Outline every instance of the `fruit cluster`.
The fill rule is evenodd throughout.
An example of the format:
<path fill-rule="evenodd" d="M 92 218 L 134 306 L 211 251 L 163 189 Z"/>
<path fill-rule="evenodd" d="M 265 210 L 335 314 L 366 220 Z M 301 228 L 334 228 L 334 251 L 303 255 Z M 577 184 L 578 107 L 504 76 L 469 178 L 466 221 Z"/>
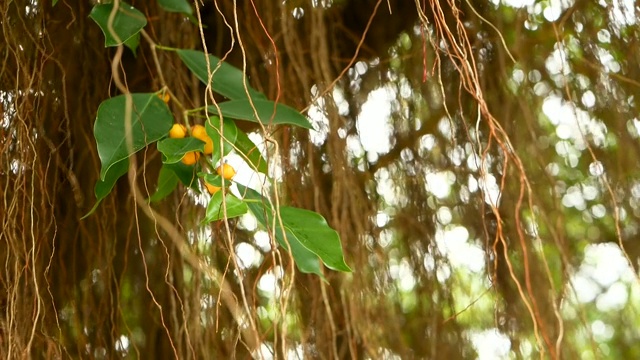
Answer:
<path fill-rule="evenodd" d="M 213 141 L 208 135 L 204 126 L 200 125 L 193 125 L 191 128 L 191 136 L 204 142 L 205 142 L 203 154 L 208 155 L 213 154 Z M 174 139 L 185 138 L 187 134 L 187 129 L 184 125 L 176 123 L 172 127 L 169 132 L 169 137 Z M 235 176 L 236 172 L 234 168 L 230 165 L 225 163 L 217 168 L 217 173 L 225 179 L 230 180 Z M 200 158 L 200 151 L 192 151 L 184 154 L 184 155 L 181 161 L 186 165 L 194 165 Z M 204 182 L 209 193 L 213 195 L 221 189 L 220 187 Z"/>
<path fill-rule="evenodd" d="M 208 135 L 204 126 L 200 125 L 195 125 L 191 127 L 191 136 L 204 142 L 205 142 L 204 153 L 206 155 L 212 154 L 213 150 L 213 141 Z M 174 139 L 183 138 L 187 135 L 187 130 L 185 126 L 181 124 L 175 123 L 172 127 L 169 132 L 169 137 Z M 198 160 L 200 156 L 199 152 L 194 151 L 186 153 L 182 159 L 182 162 L 187 165 L 191 165 L 195 164 Z"/>

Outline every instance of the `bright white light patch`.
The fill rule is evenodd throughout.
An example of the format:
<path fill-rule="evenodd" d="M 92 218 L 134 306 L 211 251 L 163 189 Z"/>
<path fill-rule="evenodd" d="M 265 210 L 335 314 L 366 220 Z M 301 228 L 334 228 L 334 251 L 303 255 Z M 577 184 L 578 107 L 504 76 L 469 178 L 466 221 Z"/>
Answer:
<path fill-rule="evenodd" d="M 239 266 L 245 269 L 250 267 L 257 263 L 260 257 L 260 253 L 251 245 L 245 242 L 241 242 L 235 246 L 236 254 L 238 258 L 239 262 Z"/>
<path fill-rule="evenodd" d="M 516 8 L 521 8 L 531 6 L 535 3 L 535 0 L 501 0 L 503 1 L 497 0 L 492 0 L 493 3 L 497 5 L 501 3 L 501 2 L 509 6 Z"/>
<path fill-rule="evenodd" d="M 477 246 L 469 243 L 469 232 L 464 226 L 451 226 L 437 230 L 435 238 L 439 252 L 445 256 L 450 262 L 453 267 L 463 267 L 475 272 L 483 271 L 484 265 L 484 252 Z"/>
<path fill-rule="evenodd" d="M 268 293 L 272 293 L 276 291 L 277 287 L 277 280 L 274 274 L 270 272 L 267 273 L 263 275 L 262 275 L 257 285 L 260 290 Z"/>
<path fill-rule="evenodd" d="M 123 335 L 121 335 L 119 339 L 116 342 L 115 346 L 116 350 L 123 352 L 128 350 L 130 343 L 129 339 L 127 336 Z"/>
<path fill-rule="evenodd" d="M 479 180 L 479 187 L 483 190 L 484 200 L 487 204 L 494 206 L 498 206 L 501 193 L 500 188 L 497 182 L 495 177 L 491 174 L 487 174 Z"/>
<path fill-rule="evenodd" d="M 389 273 L 392 278 L 398 282 L 398 286 L 400 290 L 405 291 L 409 291 L 413 289 L 416 283 L 415 277 L 413 276 L 414 272 L 411 266 L 406 259 L 402 259 L 399 264 L 391 264 L 389 268 Z"/>
<path fill-rule="evenodd" d="M 362 106 L 361 111 L 357 118 L 357 128 L 363 148 L 368 152 L 374 152 L 380 154 L 386 153 L 390 150 L 391 146 L 389 139 L 393 131 L 390 117 L 391 115 L 391 101 L 395 99 L 396 95 L 395 91 L 388 87 L 383 87 L 372 91 L 368 96 L 367 100 Z"/>
<path fill-rule="evenodd" d="M 543 10 L 543 15 L 545 19 L 551 22 L 555 21 L 559 18 L 561 14 L 563 9 L 562 4 L 559 0 L 550 0 L 548 6 Z"/>
<path fill-rule="evenodd" d="M 507 359 L 511 348 L 511 344 L 509 338 L 495 329 L 491 329 L 475 333 L 471 335 L 472 342 L 478 353 L 478 359 L 483 360 Z"/>
<path fill-rule="evenodd" d="M 435 196 L 441 199 L 449 196 L 451 189 L 451 185 L 454 184 L 456 179 L 455 174 L 449 171 L 443 171 L 437 172 L 427 173 L 425 177 L 427 190 Z"/>
<path fill-rule="evenodd" d="M 545 98 L 542 106 L 542 110 L 552 124 L 558 127 L 556 134 L 563 139 L 572 140 L 573 146 L 578 150 L 583 150 L 587 147 L 585 137 L 590 135 L 591 139 L 596 146 L 601 146 L 605 145 L 607 128 L 601 121 L 591 118 L 588 112 L 576 107 L 574 103 L 563 101 L 563 99 L 554 95 Z"/>
<path fill-rule="evenodd" d="M 617 244 L 608 243 L 604 244 L 588 245 L 585 249 L 585 257 L 577 273 L 571 279 L 571 283 L 575 291 L 576 300 L 580 303 L 585 303 L 590 302 L 597 298 L 597 307 L 602 311 L 613 309 L 620 309 L 625 306 L 628 300 L 629 294 L 627 290 L 627 285 L 636 286 L 636 278 L 626 259 Z"/>
<path fill-rule="evenodd" d="M 257 231 L 254 235 L 254 240 L 257 246 L 261 249 L 266 252 L 271 250 L 271 244 L 269 234 L 265 231 Z"/>

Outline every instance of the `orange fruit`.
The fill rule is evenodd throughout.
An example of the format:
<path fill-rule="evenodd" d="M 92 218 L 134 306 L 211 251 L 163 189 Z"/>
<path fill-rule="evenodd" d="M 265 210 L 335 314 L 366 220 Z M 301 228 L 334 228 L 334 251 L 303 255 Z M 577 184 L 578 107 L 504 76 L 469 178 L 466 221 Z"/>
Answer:
<path fill-rule="evenodd" d="M 205 182 L 205 186 L 210 194 L 213 195 L 216 193 L 221 190 L 221 187 L 216 186 Z"/>
<path fill-rule="evenodd" d="M 187 130 L 185 126 L 181 124 L 174 124 L 173 125 L 169 132 L 169 137 L 175 139 L 179 138 L 183 138 L 186 136 Z"/>
<path fill-rule="evenodd" d="M 191 129 L 191 135 L 196 138 L 204 142 L 205 142 L 204 153 L 205 154 L 207 155 L 212 154 L 213 150 L 213 141 L 208 135 L 204 126 L 200 125 L 194 125 Z"/>
<path fill-rule="evenodd" d="M 205 141 L 204 152 L 205 155 L 209 155 L 213 153 L 213 142 L 211 138 L 206 138 L 208 139 L 202 141 Z"/>
<path fill-rule="evenodd" d="M 231 180 L 236 174 L 236 172 L 234 168 L 230 165 L 225 163 L 221 166 L 217 168 L 217 174 L 221 176 L 227 180 Z"/>
<path fill-rule="evenodd" d="M 191 127 L 191 135 L 194 137 L 203 141 L 207 138 L 208 138 L 205 127 L 201 125 L 197 124 Z"/>
<path fill-rule="evenodd" d="M 168 103 L 170 101 L 170 97 L 169 93 L 158 93 L 157 95 L 163 102 Z"/>
<path fill-rule="evenodd" d="M 200 156 L 201 155 L 197 152 L 193 151 L 191 152 L 185 153 L 181 161 L 186 165 L 191 165 L 195 164 L 198 160 Z"/>

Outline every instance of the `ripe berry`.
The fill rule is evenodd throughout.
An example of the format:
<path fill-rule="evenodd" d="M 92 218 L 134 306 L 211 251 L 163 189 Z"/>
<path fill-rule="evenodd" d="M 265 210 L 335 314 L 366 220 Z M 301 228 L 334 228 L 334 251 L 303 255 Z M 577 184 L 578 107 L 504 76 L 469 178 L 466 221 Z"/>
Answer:
<path fill-rule="evenodd" d="M 236 172 L 234 168 L 230 165 L 225 163 L 221 166 L 217 168 L 217 174 L 221 176 L 227 180 L 231 180 L 236 174 Z"/>
<path fill-rule="evenodd" d="M 210 194 L 213 195 L 216 193 L 221 190 L 221 187 L 216 186 L 205 182 L 205 186 Z"/>
<path fill-rule="evenodd" d="M 174 124 L 173 125 L 169 132 L 169 137 L 175 139 L 179 138 L 183 138 L 186 136 L 187 130 L 185 126 L 181 124 Z"/>
<path fill-rule="evenodd" d="M 193 137 L 205 142 L 204 153 L 205 154 L 207 155 L 212 154 L 213 150 L 213 141 L 208 135 L 204 126 L 200 125 L 194 125 L 191 129 L 191 134 Z"/>
<path fill-rule="evenodd" d="M 186 165 L 191 165 L 195 164 L 198 160 L 200 156 L 199 152 L 192 151 L 192 152 L 185 153 L 181 161 Z"/>
<path fill-rule="evenodd" d="M 165 103 L 168 104 L 170 100 L 170 96 L 168 92 L 167 94 L 166 92 L 164 93 L 159 93 L 157 94 L 160 99 Z"/>

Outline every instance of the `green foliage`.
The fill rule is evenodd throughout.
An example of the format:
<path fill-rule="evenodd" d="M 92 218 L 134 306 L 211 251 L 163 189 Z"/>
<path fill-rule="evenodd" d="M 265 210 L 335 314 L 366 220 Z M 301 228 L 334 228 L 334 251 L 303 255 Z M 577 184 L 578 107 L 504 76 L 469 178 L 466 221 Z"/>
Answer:
<path fill-rule="evenodd" d="M 105 37 L 105 47 L 117 46 L 123 43 L 134 51 L 139 42 L 139 32 L 146 26 L 147 22 L 146 18 L 143 13 L 126 3 L 121 1 L 118 9 L 113 20 L 112 28 L 116 36 L 115 38 L 109 29 L 109 20 L 115 4 L 104 4 L 96 5 L 91 12 L 90 16 L 100 27 Z"/>
<path fill-rule="evenodd" d="M 268 229 L 272 229 L 280 246 L 289 251 L 295 261 L 296 265 L 301 272 L 306 273 L 312 273 L 323 277 L 318 256 L 311 251 L 307 249 L 297 240 L 295 236 L 287 236 L 285 240 L 285 232 L 277 223 L 274 229 L 273 214 L 268 201 L 255 191 L 239 185 L 240 191 L 245 195 L 245 199 L 254 201 L 247 201 L 247 205 L 252 213 L 256 218 L 259 224 Z"/>
<path fill-rule="evenodd" d="M 243 154 L 245 155 L 251 165 L 253 165 L 257 171 L 266 174 L 268 170 L 267 162 L 257 147 L 250 139 L 247 134 L 241 131 L 238 131 L 235 143 L 236 148 Z"/>
<path fill-rule="evenodd" d="M 174 191 L 178 184 L 180 180 L 174 171 L 164 166 L 163 166 L 160 171 L 158 179 L 156 192 L 148 199 L 151 202 L 157 202 L 163 199 Z"/>
<path fill-rule="evenodd" d="M 187 0 L 158 0 L 158 4 L 167 12 L 175 12 L 182 13 L 186 15 L 193 15 L 193 10 L 190 4 Z"/>
<path fill-rule="evenodd" d="M 176 139 L 169 138 L 162 140 L 157 143 L 157 147 L 160 152 L 163 153 L 163 163 L 170 164 L 179 162 L 186 153 L 194 151 L 198 151 L 202 152 L 204 149 L 205 143 L 198 139 L 191 137 L 188 138 Z"/>
<path fill-rule="evenodd" d="M 205 142 L 193 137 L 175 139 L 166 137 L 175 120 L 168 106 L 154 93 L 137 93 L 117 96 L 102 102 L 98 109 L 94 130 L 101 166 L 100 179 L 95 186 L 96 204 L 86 217 L 90 215 L 113 188 L 117 180 L 127 172 L 130 156 L 154 143 L 163 155 L 163 163 L 154 194 L 147 200 L 152 203 L 160 201 L 177 189 L 179 182 L 199 193 L 198 179 L 214 186 L 225 187 L 234 182 L 208 172 L 225 156 L 236 151 L 259 172 L 267 174 L 267 163 L 257 147 L 231 118 L 277 125 L 292 125 L 307 129 L 313 128 L 307 118 L 293 108 L 266 99 L 265 95 L 252 88 L 241 70 L 223 62 L 217 57 L 193 50 L 169 49 L 176 52 L 185 65 L 206 85 L 211 71 L 211 89 L 231 100 L 207 107 L 208 112 L 224 117 L 211 116 L 205 124 L 206 133 L 214 144 L 213 154 L 204 156 L 195 165 L 186 165 L 180 161 L 187 152 L 204 152 Z M 290 253 L 301 272 L 317 274 L 322 277 L 321 262 L 330 269 L 347 272 L 352 271 L 345 262 L 338 233 L 330 227 L 322 216 L 314 212 L 282 205 L 276 213 L 270 201 L 256 191 L 237 184 L 244 198 L 239 198 L 227 191 L 217 191 L 210 197 L 203 224 L 241 216 L 250 210 L 261 225 L 272 230 L 279 244 Z M 110 46 L 124 44 L 135 50 L 138 44 L 140 32 L 147 22 L 142 13 L 122 1 L 112 26 L 118 38 L 111 36 L 108 24 L 113 4 L 96 5 L 90 15 L 100 27 L 105 35 L 105 45 Z M 165 10 L 191 14 L 191 8 L 186 1 L 166 0 L 159 3 Z M 126 114 L 127 105 L 131 105 L 131 113 Z M 200 110 L 188 110 L 187 114 L 196 113 Z M 127 118 L 131 119 L 130 124 L 124 123 Z"/>
<path fill-rule="evenodd" d="M 129 163 L 128 158 L 116 163 L 111 166 L 103 180 L 98 180 L 95 185 L 94 189 L 94 193 L 96 197 L 96 202 L 92 208 L 87 214 L 82 217 L 83 219 L 91 215 L 95 211 L 102 200 L 107 196 L 108 196 L 115 185 L 117 180 L 128 171 Z"/>
<path fill-rule="evenodd" d="M 228 101 L 218 104 L 218 107 L 214 106 L 208 106 L 207 110 L 217 115 L 222 114 L 226 117 L 243 120 L 247 120 L 255 122 L 260 122 L 266 125 L 288 124 L 302 127 L 308 129 L 314 129 L 307 118 L 294 109 L 283 104 L 276 104 L 275 102 L 267 100 L 247 100 L 236 100 Z"/>
<path fill-rule="evenodd" d="M 311 211 L 285 206 L 279 206 L 279 217 L 275 217 L 271 204 L 268 200 L 255 191 L 238 184 L 241 193 L 245 194 L 245 199 L 254 200 L 247 203 L 260 224 L 268 228 L 275 227 L 276 241 L 287 250 L 291 246 L 291 253 L 301 271 L 320 274 L 319 269 L 316 265 L 318 257 L 330 269 L 341 271 L 350 272 L 351 270 L 345 263 L 340 243 L 339 236 L 336 231 L 329 227 L 325 219 L 320 215 Z M 309 265 L 303 269 L 300 264 Z"/>
<path fill-rule="evenodd" d="M 198 173 L 199 178 L 200 176 L 206 183 L 219 187 L 226 186 L 230 185 L 228 179 L 224 185 L 223 183 L 223 178 L 219 175 L 215 174 L 203 173 Z"/>
<path fill-rule="evenodd" d="M 186 165 L 181 162 L 170 164 L 164 164 L 163 167 L 168 169 L 174 172 L 182 184 L 186 186 L 191 188 L 197 192 L 199 192 L 197 184 L 196 168 L 193 166 Z"/>
<path fill-rule="evenodd" d="M 133 142 L 132 149 L 128 149 L 126 138 L 125 109 L 126 95 L 121 95 L 104 101 L 99 107 L 94 128 L 94 134 L 102 167 L 100 175 L 101 180 L 105 180 L 107 172 L 111 166 L 152 143 L 166 136 L 173 123 L 173 117 L 166 104 L 153 93 L 131 94 L 133 104 L 130 128 L 130 136 Z"/>
<path fill-rule="evenodd" d="M 219 147 L 222 142 L 223 151 L 215 151 L 212 155 L 212 163 L 218 163 L 222 156 L 227 156 L 232 150 L 237 140 L 239 131 L 233 121 L 225 119 L 222 126 L 222 130 L 220 130 L 220 118 L 216 117 L 211 117 L 205 125 L 205 127 L 207 134 L 212 140 L 214 148 Z"/>
<path fill-rule="evenodd" d="M 212 55 L 205 56 L 204 52 L 193 50 L 186 50 L 178 49 L 176 52 L 185 65 L 205 84 L 209 84 L 209 68 L 211 72 L 211 86 L 213 91 L 226 97 L 233 100 L 240 99 L 248 99 L 247 94 L 253 99 L 267 99 L 264 95 L 251 87 L 248 82 L 242 71 L 226 63 L 222 62 L 220 58 Z M 209 66 L 207 66 L 207 59 L 208 57 Z"/>
<path fill-rule="evenodd" d="M 306 248 L 319 256 L 325 265 L 331 269 L 341 271 L 349 272 L 352 270 L 346 265 L 342 251 L 338 233 L 329 226 L 324 218 L 316 212 L 287 206 L 282 206 L 280 209 L 280 216 L 282 219 L 283 225 L 287 230 L 287 236 L 292 235 Z M 319 237 L 323 241 L 316 241 Z"/>
<path fill-rule="evenodd" d="M 244 201 L 227 192 L 223 200 L 223 195 L 222 191 L 217 191 L 212 197 L 207 207 L 205 218 L 202 222 L 207 223 L 220 220 L 225 219 L 225 214 L 223 206 L 223 201 L 226 206 L 226 218 L 233 218 L 246 214 L 248 211 L 248 206 Z"/>

